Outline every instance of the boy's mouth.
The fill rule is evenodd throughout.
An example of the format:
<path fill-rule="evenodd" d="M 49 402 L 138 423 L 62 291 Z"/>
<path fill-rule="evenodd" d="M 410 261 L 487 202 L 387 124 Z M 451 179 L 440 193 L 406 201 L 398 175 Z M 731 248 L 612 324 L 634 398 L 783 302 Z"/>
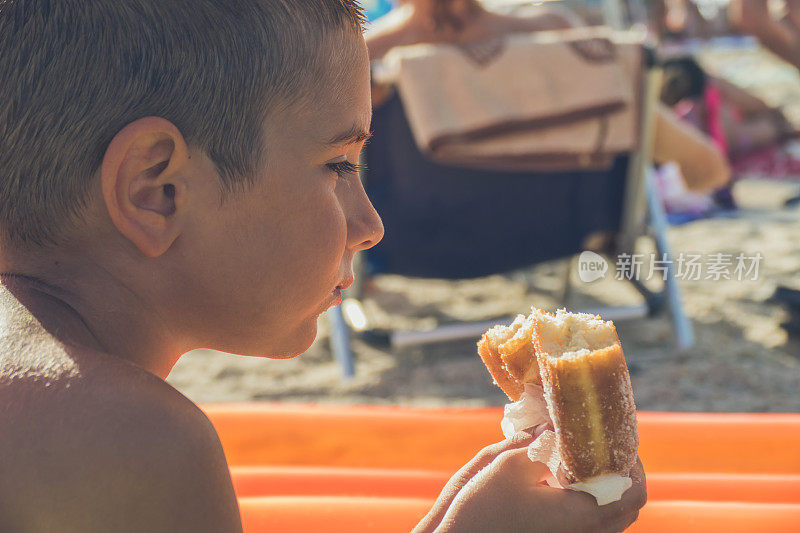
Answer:
<path fill-rule="evenodd" d="M 332 293 L 334 297 L 334 303 L 330 307 L 334 307 L 342 303 L 343 298 L 341 289 L 337 287 L 332 292 Z"/>
<path fill-rule="evenodd" d="M 354 280 L 354 276 L 349 276 L 339 283 L 334 290 L 342 291 L 345 290 L 351 286 Z"/>
<path fill-rule="evenodd" d="M 332 290 L 333 302 L 329 307 L 334 307 L 341 304 L 343 298 L 342 291 L 346 290 L 353 283 L 354 279 L 351 275 L 342 281 Z"/>

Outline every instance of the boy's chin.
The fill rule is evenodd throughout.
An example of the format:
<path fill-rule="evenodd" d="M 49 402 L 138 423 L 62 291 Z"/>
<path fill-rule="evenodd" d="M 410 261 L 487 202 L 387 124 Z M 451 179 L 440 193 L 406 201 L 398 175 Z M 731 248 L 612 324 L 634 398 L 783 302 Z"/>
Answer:
<path fill-rule="evenodd" d="M 279 344 L 268 352 L 260 355 L 272 359 L 290 359 L 301 355 L 307 351 L 315 341 L 317 333 L 317 319 L 313 319 L 303 324 L 295 330 L 293 334 L 288 335 L 280 340 Z"/>
<path fill-rule="evenodd" d="M 213 348 L 221 351 L 244 356 L 277 359 L 290 359 L 303 354 L 310 348 L 316 338 L 317 330 L 317 323 L 316 318 L 305 322 L 293 330 L 288 330 L 281 336 L 260 337 L 251 339 L 243 344 L 241 336 L 237 344 Z"/>

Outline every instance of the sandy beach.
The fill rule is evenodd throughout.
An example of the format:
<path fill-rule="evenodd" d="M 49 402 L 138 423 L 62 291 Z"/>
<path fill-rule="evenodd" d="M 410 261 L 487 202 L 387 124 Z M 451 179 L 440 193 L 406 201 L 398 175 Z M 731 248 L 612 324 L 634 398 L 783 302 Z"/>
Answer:
<path fill-rule="evenodd" d="M 769 299 L 778 284 L 800 288 L 800 209 L 782 207 L 785 200 L 800 193 L 800 180 L 747 179 L 737 183 L 733 193 L 742 208 L 732 216 L 702 220 L 670 228 L 668 236 L 674 253 L 699 254 L 706 258 L 716 253 L 763 257 L 756 280 L 683 279 L 678 282 L 696 335 L 696 346 L 681 354 L 675 347 L 670 323 L 665 316 L 616 323 L 628 360 L 638 409 L 659 411 L 800 412 L 800 339 L 788 335 L 780 325 L 789 316 L 783 307 Z M 475 350 L 475 339 L 394 350 L 355 340 L 356 376 L 346 381 L 331 355 L 327 322 L 321 319 L 319 339 L 306 354 L 292 360 L 270 360 L 227 355 L 205 350 L 188 353 L 174 369 L 168 381 L 196 402 L 245 401 L 292 401 L 338 403 L 382 403 L 429 406 L 497 406 L 506 403 L 506 397 L 493 385 Z M 550 309 L 562 306 L 560 295 L 566 265 L 562 260 L 507 274 L 458 282 L 383 276 L 367 288 L 366 308 L 376 328 L 425 329 L 441 323 L 468 320 L 493 320 L 526 311 L 532 305 Z M 704 64 L 734 80 L 748 71 L 746 84 L 771 103 L 781 103 L 792 120 L 800 122 L 800 77 L 760 51 L 745 55 L 741 51 L 706 54 Z M 573 310 L 598 305 L 634 305 L 642 300 L 627 283 L 610 278 L 587 285 L 578 280 L 574 262 L 571 266 L 574 292 L 566 306 Z"/>

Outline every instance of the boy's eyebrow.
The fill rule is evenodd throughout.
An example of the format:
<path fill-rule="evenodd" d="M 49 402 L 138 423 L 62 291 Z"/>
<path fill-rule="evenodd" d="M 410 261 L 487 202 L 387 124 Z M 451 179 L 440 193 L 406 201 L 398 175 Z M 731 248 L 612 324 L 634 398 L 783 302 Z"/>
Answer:
<path fill-rule="evenodd" d="M 337 145 L 346 144 L 344 145 L 354 144 L 368 140 L 373 134 L 357 124 L 355 124 L 346 131 L 339 133 L 329 140 L 326 144 L 331 145 Z"/>

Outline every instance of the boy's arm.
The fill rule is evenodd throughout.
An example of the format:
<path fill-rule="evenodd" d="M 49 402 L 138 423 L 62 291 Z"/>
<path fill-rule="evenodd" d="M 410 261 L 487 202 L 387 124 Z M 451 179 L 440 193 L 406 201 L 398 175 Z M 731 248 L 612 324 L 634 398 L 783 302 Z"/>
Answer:
<path fill-rule="evenodd" d="M 170 533 L 185 531 L 200 533 L 240 533 L 242 529 L 237 503 L 227 465 L 218 437 L 205 415 L 187 401 L 162 404 L 163 395 L 157 394 L 142 402 L 124 398 L 96 398 L 81 413 L 79 405 L 71 404 L 68 413 L 59 420 L 40 421 L 49 426 L 25 455 L 36 462 L 18 472 L 34 474 L 27 479 L 19 479 L 22 491 L 19 501 L 27 508 L 17 519 L 22 531 L 79 531 L 83 533 L 129 532 Z"/>

